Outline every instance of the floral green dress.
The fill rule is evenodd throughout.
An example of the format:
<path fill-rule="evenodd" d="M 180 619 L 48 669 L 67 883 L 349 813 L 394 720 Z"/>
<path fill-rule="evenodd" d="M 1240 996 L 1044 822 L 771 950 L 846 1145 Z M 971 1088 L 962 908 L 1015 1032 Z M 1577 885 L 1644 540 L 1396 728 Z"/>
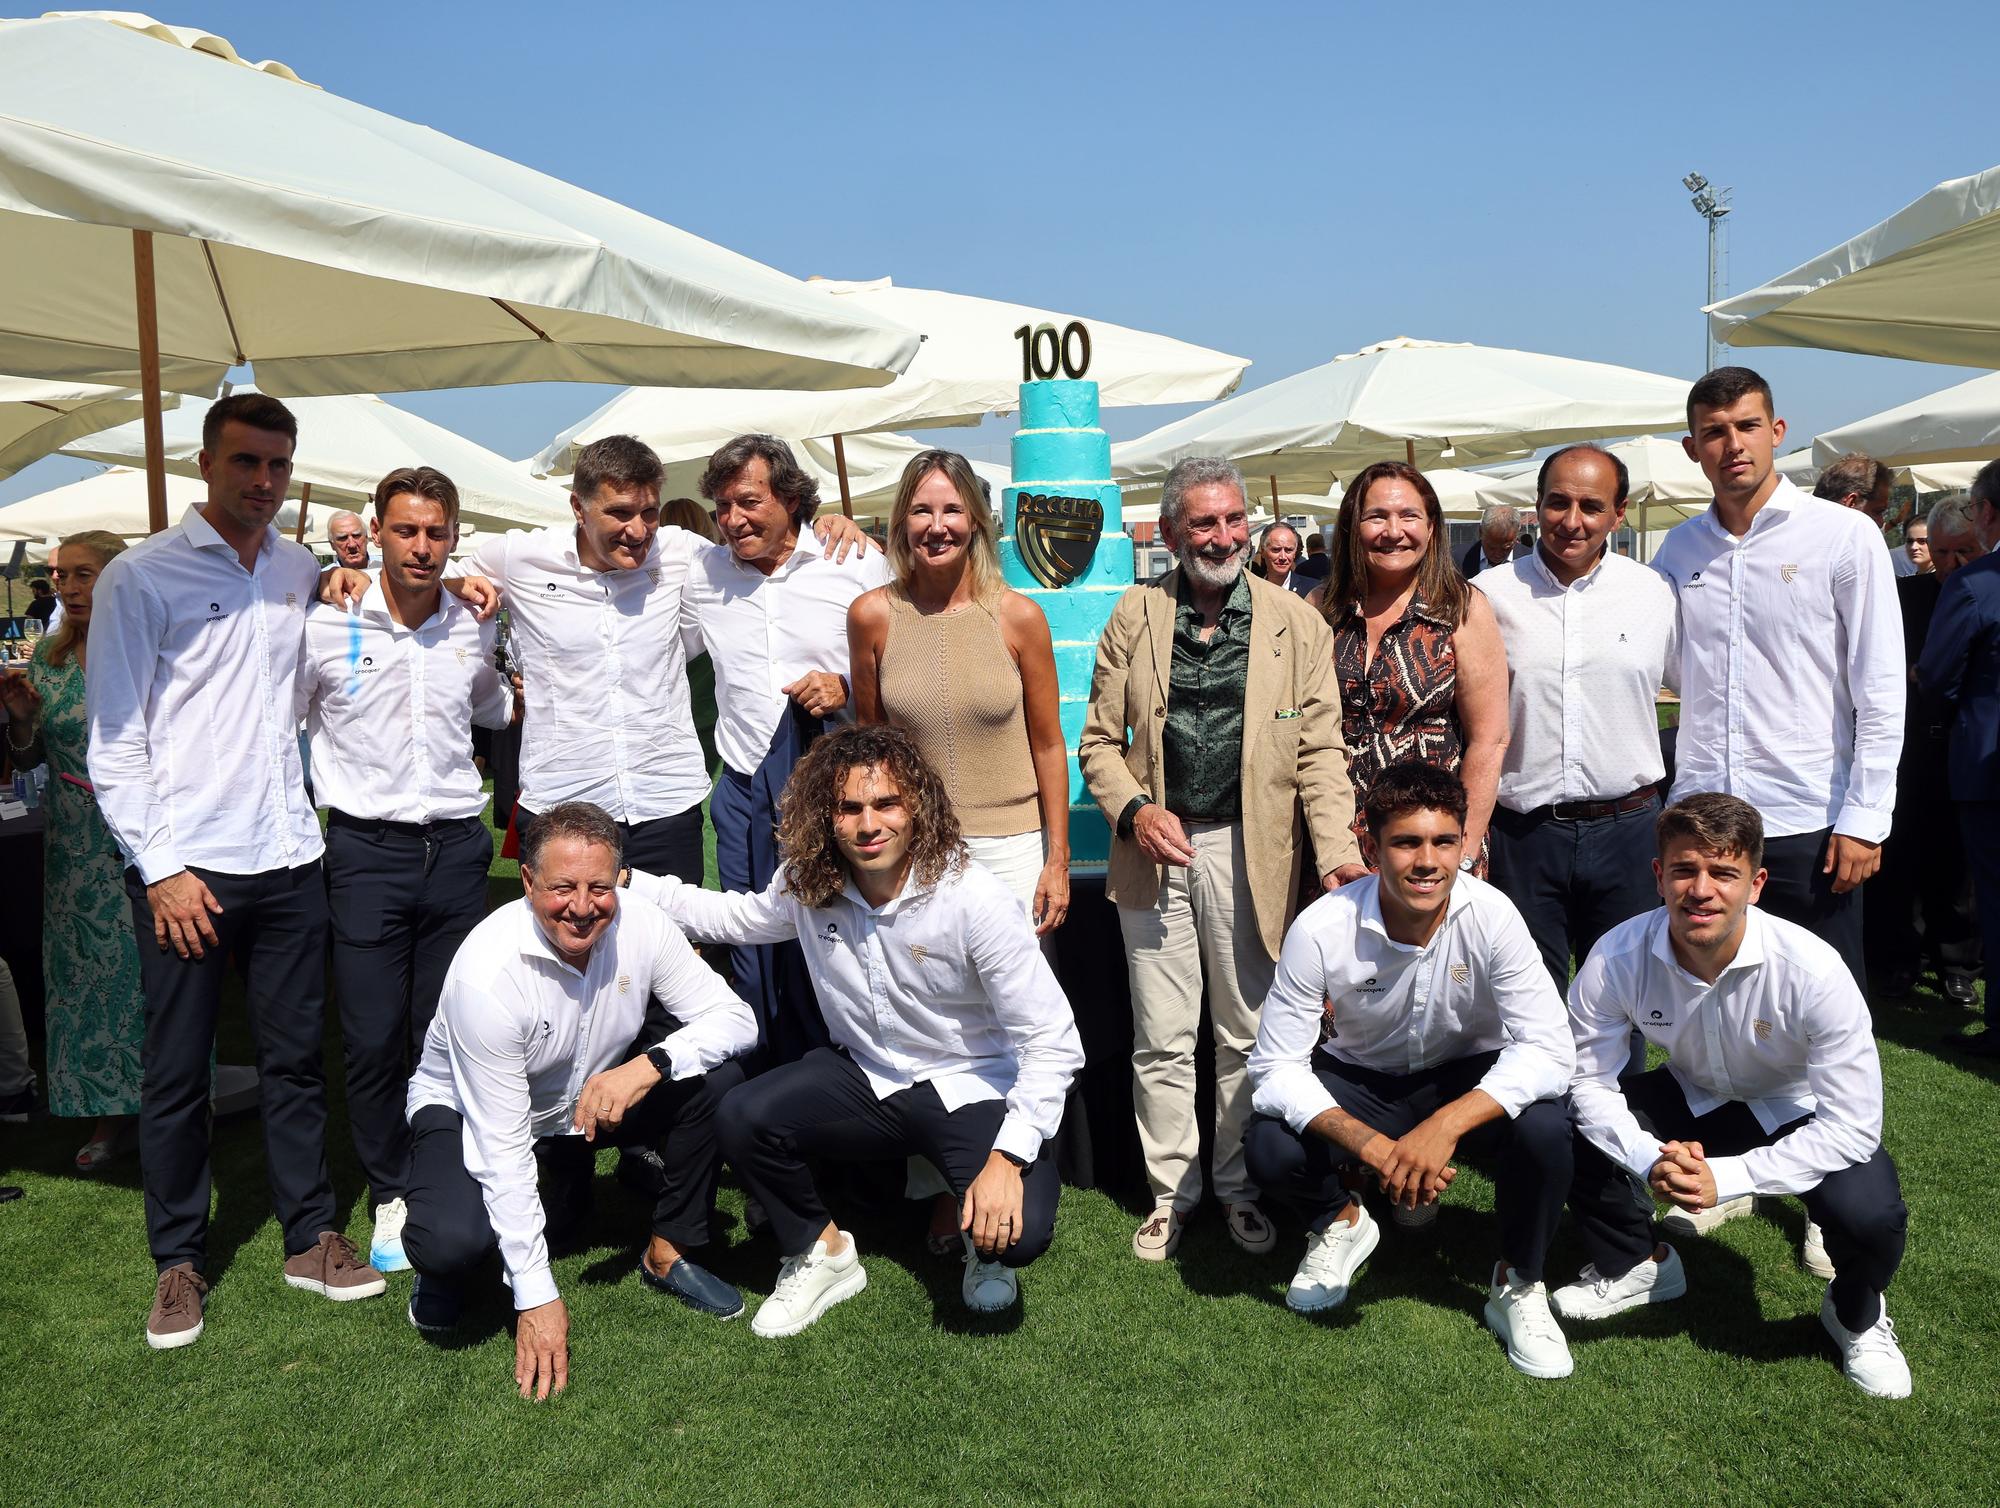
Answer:
<path fill-rule="evenodd" d="M 43 967 L 45 980 L 49 1110 L 55 1116 L 81 1118 L 136 1114 L 140 1107 L 144 1006 L 130 904 L 123 884 L 121 856 L 90 792 L 60 777 L 88 780 L 84 673 L 73 655 L 62 665 L 51 664 L 45 639 L 31 661 L 27 676 L 41 698 L 40 727 L 50 773 L 45 810 Z"/>

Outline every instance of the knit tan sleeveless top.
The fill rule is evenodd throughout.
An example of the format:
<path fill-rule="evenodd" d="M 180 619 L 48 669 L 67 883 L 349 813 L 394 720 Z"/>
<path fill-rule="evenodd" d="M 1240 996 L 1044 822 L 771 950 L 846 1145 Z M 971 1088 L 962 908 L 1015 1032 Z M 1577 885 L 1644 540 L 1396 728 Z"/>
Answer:
<path fill-rule="evenodd" d="M 928 762 L 940 772 L 964 833 L 969 836 L 1011 836 L 1041 828 L 1037 783 L 1027 734 L 1022 681 L 991 607 L 978 603 L 950 613 L 923 615 L 893 590 L 887 593 L 892 616 L 880 659 L 879 688 L 884 719 L 908 729 Z"/>

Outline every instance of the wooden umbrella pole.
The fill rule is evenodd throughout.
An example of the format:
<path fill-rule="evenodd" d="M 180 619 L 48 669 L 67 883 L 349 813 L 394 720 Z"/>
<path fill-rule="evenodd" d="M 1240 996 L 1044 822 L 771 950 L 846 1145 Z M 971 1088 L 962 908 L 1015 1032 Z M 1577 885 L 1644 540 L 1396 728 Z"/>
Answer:
<path fill-rule="evenodd" d="M 135 304 L 142 397 L 142 412 L 150 533 L 159 533 L 168 527 L 164 463 L 164 450 L 156 287 L 152 235 L 148 230 L 133 230 L 133 264 L 135 284 Z"/>
<path fill-rule="evenodd" d="M 1406 443 L 1406 462 L 1412 467 L 1416 467 L 1416 452 L 1413 438 L 1407 438 Z"/>
<path fill-rule="evenodd" d="M 312 491 L 312 483 L 308 481 L 301 485 L 300 492 L 298 515 L 295 531 L 295 542 L 304 544 L 306 538 L 310 503 Z"/>
<path fill-rule="evenodd" d="M 1279 492 L 1277 474 L 1269 474 L 1270 496 L 1274 518 L 1278 514 Z"/>
<path fill-rule="evenodd" d="M 840 434 L 835 434 L 832 438 L 843 515 L 850 519 L 854 518 L 849 480 L 844 451 L 844 437 Z"/>

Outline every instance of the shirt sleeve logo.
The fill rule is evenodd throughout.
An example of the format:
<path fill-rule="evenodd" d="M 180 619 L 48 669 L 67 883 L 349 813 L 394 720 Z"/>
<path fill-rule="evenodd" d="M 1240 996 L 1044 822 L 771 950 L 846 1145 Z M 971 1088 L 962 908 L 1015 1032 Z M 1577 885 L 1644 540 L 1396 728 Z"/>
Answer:
<path fill-rule="evenodd" d="M 821 936 L 824 941 L 831 943 L 839 939 L 837 924 L 832 921 L 827 921 L 821 930 Z"/>
<path fill-rule="evenodd" d="M 617 985 L 618 989 L 621 994 L 629 991 L 630 983 L 630 975 L 621 973 L 617 978 Z"/>
<path fill-rule="evenodd" d="M 1757 1040 L 1761 1042 L 1768 1042 L 1772 1034 L 1773 1026 L 1770 1020 L 1760 1019 L 1753 1020 L 1753 1031 Z"/>
<path fill-rule="evenodd" d="M 1456 963 L 1450 966 L 1448 971 L 1452 980 L 1459 985 L 1465 985 L 1469 983 L 1470 972 L 1468 964 Z"/>
<path fill-rule="evenodd" d="M 924 945 L 917 943 L 911 943 L 908 949 L 913 960 L 921 963 L 928 959 L 928 950 Z"/>

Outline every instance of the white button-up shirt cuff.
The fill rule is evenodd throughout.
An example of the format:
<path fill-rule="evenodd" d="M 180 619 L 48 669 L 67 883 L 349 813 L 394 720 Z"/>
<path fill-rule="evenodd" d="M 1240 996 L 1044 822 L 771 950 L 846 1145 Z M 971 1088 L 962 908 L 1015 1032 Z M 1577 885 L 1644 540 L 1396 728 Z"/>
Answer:
<path fill-rule="evenodd" d="M 1010 1111 L 1005 1117 L 994 1142 L 993 1150 L 1012 1155 L 1026 1162 L 1034 1162 L 1040 1155 L 1044 1139 L 1039 1131 L 1022 1115 Z"/>
<path fill-rule="evenodd" d="M 1720 1204 L 1729 1200 L 1758 1192 L 1744 1156 L 1723 1156 L 1709 1159 L 1709 1167 L 1716 1184 L 1716 1202 Z"/>
<path fill-rule="evenodd" d="M 1843 805 L 1832 826 L 1835 833 L 1872 843 L 1880 843 L 1886 840 L 1891 828 L 1891 815 L 1849 801 Z"/>
<path fill-rule="evenodd" d="M 135 857 L 134 862 L 143 882 L 150 886 L 183 871 L 187 867 L 177 856 L 176 850 L 169 846 L 159 846 L 146 849 Z"/>
<path fill-rule="evenodd" d="M 1564 1083 L 1550 1090 L 1533 1083 L 1530 1075 L 1523 1075 L 1514 1064 L 1510 1064 L 1503 1052 L 1502 1058 L 1482 1077 L 1478 1087 L 1496 1102 L 1509 1120 L 1515 1119 L 1529 1105 L 1545 1098 L 1553 1098 L 1567 1087 Z"/>
<path fill-rule="evenodd" d="M 1289 1074 L 1271 1084 L 1274 1109 L 1299 1136 L 1306 1135 L 1312 1122 L 1328 1110 L 1339 1108 L 1335 1098 L 1309 1066 L 1296 1078 Z"/>
<path fill-rule="evenodd" d="M 510 1283 L 513 1290 L 516 1311 L 521 1311 L 541 1306 L 558 1298 L 559 1294 L 551 1269 L 545 1265 L 519 1274 L 510 1274 Z"/>

